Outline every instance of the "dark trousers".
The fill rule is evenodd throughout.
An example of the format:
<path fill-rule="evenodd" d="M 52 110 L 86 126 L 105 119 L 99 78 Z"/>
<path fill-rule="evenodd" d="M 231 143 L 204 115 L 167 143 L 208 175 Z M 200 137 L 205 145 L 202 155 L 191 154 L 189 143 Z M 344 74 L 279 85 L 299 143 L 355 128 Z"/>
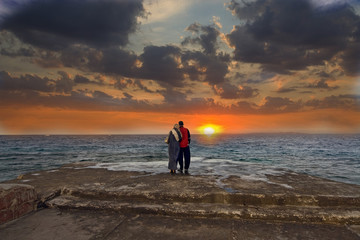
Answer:
<path fill-rule="evenodd" d="M 180 148 L 180 150 L 179 155 L 177 160 L 178 160 L 180 167 L 181 170 L 183 170 L 183 155 L 185 159 L 185 169 L 189 169 L 190 163 L 190 147 L 188 146 L 184 148 Z"/>

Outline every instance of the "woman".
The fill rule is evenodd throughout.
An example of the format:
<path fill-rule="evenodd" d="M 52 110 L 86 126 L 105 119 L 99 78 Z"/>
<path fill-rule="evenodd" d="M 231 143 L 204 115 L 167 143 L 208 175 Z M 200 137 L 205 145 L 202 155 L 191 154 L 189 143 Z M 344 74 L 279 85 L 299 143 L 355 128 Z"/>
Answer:
<path fill-rule="evenodd" d="M 168 165 L 168 169 L 170 169 L 170 173 L 173 174 L 177 173 L 176 172 L 177 166 L 177 159 L 179 154 L 180 148 L 179 142 L 182 140 L 182 136 L 178 124 L 175 124 L 173 129 L 170 131 L 168 136 L 165 141 L 168 145 L 169 159 Z"/>

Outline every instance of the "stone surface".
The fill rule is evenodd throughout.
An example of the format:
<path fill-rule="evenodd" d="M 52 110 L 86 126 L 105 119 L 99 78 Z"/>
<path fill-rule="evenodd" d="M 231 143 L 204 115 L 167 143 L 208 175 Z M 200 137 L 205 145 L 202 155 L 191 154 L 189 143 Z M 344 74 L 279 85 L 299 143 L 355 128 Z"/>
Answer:
<path fill-rule="evenodd" d="M 279 239 L 336 240 L 358 240 L 360 237 L 345 226 L 337 225 L 317 224 L 289 222 L 282 222 L 256 221 L 237 219 L 209 218 L 192 218 L 181 216 L 166 216 L 147 214 L 120 214 L 116 212 L 106 211 L 71 210 L 46 209 L 29 214 L 17 220 L 0 226 L 0 240 L 26 239 L 47 240 L 49 239 L 58 240 L 68 239 L 67 240 L 105 239 L 109 240 L 116 239 L 122 240 L 145 239 L 152 239 L 156 240 L 161 239 L 167 240 L 178 239 L 205 239 L 209 240 L 222 239 L 243 240 L 252 239 L 264 240 Z"/>
<path fill-rule="evenodd" d="M 22 216 L 36 209 L 37 195 L 33 186 L 21 184 L 0 184 L 0 224 L 7 222 Z"/>
<path fill-rule="evenodd" d="M 91 163 L 67 165 L 52 171 L 45 171 L 23 175 L 21 179 L 10 180 L 6 183 L 25 183 L 34 187 L 38 194 L 38 206 L 48 208 L 31 214 L 0 226 L 0 239 L 12 239 L 33 236 L 29 239 L 41 239 L 47 235 L 54 239 L 58 239 L 52 233 L 62 233 L 64 239 L 187 239 L 199 236 L 203 239 L 359 239 L 360 211 L 360 186 L 336 182 L 320 178 L 286 171 L 283 175 L 268 175 L 263 180 L 251 180 L 233 176 L 224 179 L 220 176 L 153 174 L 142 172 L 112 171 L 91 168 Z M 41 228 L 34 225 L 36 221 L 41 222 Z M 25 229 L 21 233 L 15 229 Z"/>

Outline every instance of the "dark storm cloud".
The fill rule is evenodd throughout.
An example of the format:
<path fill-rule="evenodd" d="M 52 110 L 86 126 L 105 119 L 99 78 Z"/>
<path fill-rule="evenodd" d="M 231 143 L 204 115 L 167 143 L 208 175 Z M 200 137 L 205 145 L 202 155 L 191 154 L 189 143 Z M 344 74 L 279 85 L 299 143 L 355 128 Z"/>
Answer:
<path fill-rule="evenodd" d="M 72 91 L 65 95 L 61 94 L 43 95 L 37 92 L 33 91 L 12 92 L 0 90 L 1 91 L 0 98 L 0 106 L 4 107 L 15 106 L 30 106 L 32 107 L 37 106 L 52 107 L 65 109 L 84 110 L 115 111 L 148 111 L 148 109 L 153 109 L 151 105 L 146 101 L 133 99 L 131 95 L 125 93 L 123 98 L 116 98 L 100 91 L 92 91 L 82 90 Z"/>
<path fill-rule="evenodd" d="M 137 100 L 131 95 L 127 93 L 123 93 L 125 97 L 118 100 L 120 105 L 119 107 L 123 109 L 127 108 L 129 110 L 139 109 L 142 111 L 147 111 L 147 109 L 151 109 L 152 107 L 152 106 L 148 101 L 144 100 Z"/>
<path fill-rule="evenodd" d="M 89 80 L 89 79 L 85 77 L 80 75 L 76 75 L 74 79 L 74 82 L 78 84 L 87 84 L 92 82 Z"/>
<path fill-rule="evenodd" d="M 230 111 L 234 113 L 239 113 L 252 114 L 256 114 L 258 110 L 259 107 L 254 103 L 249 102 L 245 101 L 241 101 L 234 104 L 233 103 L 230 107 Z"/>
<path fill-rule="evenodd" d="M 360 107 L 357 102 L 359 102 L 360 96 L 356 95 L 337 95 L 339 96 L 332 95 L 319 100 L 320 99 L 317 99 L 311 100 L 305 103 L 306 106 L 311 107 L 317 109 L 334 108 L 351 109 L 359 111 Z"/>
<path fill-rule="evenodd" d="M 133 79 L 131 85 L 136 81 L 137 88 L 141 89 L 147 92 L 152 92 L 140 83 L 139 79 L 153 80 L 163 87 L 177 87 L 184 86 L 185 74 L 193 81 L 202 81 L 207 82 L 212 85 L 226 82 L 225 76 L 229 72 L 228 67 L 230 56 L 226 54 L 220 53 L 216 55 L 208 55 L 202 52 L 196 51 L 183 51 L 178 47 L 169 45 L 163 46 L 157 46 L 151 45 L 144 48 L 143 53 L 139 56 L 130 51 L 118 48 L 96 49 L 83 46 L 79 47 L 69 47 L 59 52 L 60 56 L 56 57 L 57 55 L 51 52 L 45 54 L 35 61 L 38 63 L 50 64 L 50 66 L 61 65 L 68 67 L 76 68 L 80 70 L 94 72 Z M 118 82 L 115 87 L 122 90 L 124 83 Z"/>
<path fill-rule="evenodd" d="M 116 89 L 123 90 L 130 88 L 134 88 L 136 90 L 141 90 L 145 92 L 151 93 L 155 93 L 155 92 L 147 88 L 140 80 L 136 79 L 125 78 L 123 79 L 117 79 L 114 84 L 114 86 Z"/>
<path fill-rule="evenodd" d="M 0 71 L 0 91 L 16 92 L 37 91 L 35 92 L 52 93 L 52 92 L 59 93 L 70 93 L 77 84 L 84 84 L 105 85 L 99 81 L 93 81 L 81 75 L 77 75 L 73 78 L 70 77 L 69 74 L 63 71 L 59 71 L 58 74 L 60 77 L 56 79 L 52 79 L 45 77 L 40 77 L 36 75 L 25 74 L 18 77 L 11 76 L 8 72 L 4 71 Z"/>
<path fill-rule="evenodd" d="M 55 81 L 51 80 L 50 79 L 45 77 L 43 78 L 33 75 L 26 74 L 19 77 L 12 77 L 9 73 L 4 71 L 0 71 L 0 90 L 4 91 L 24 91 L 29 90 L 45 92 L 51 92 L 55 90 Z"/>
<path fill-rule="evenodd" d="M 62 49 L 77 43 L 100 47 L 112 45 L 118 45 L 123 46 L 128 43 L 128 36 L 136 30 L 138 16 L 144 16 L 144 10 L 142 0 L 111 0 L 107 1 L 93 0 L 39 0 L 30 2 L 13 14 L 5 18 L 0 28 L 13 32 L 23 41 L 31 44 L 40 48 L 56 50 Z"/>
<path fill-rule="evenodd" d="M 167 105 L 168 104 L 176 106 L 179 105 L 179 106 L 182 105 L 187 102 L 186 98 L 186 94 L 183 93 L 179 91 L 177 91 L 171 88 L 167 88 L 169 89 L 157 91 L 164 97 L 164 101 Z"/>
<path fill-rule="evenodd" d="M 19 57 L 17 56 L 26 57 L 32 57 L 36 55 L 36 52 L 33 47 L 29 46 L 24 46 L 12 33 L 4 30 L 5 31 L 0 31 L 0 55 L 11 57 Z"/>
<path fill-rule="evenodd" d="M 132 52 L 121 49 L 117 47 L 112 47 L 101 50 L 84 46 L 76 46 L 78 47 L 71 46 L 59 52 L 60 56 L 56 58 L 63 66 L 68 67 L 75 68 L 84 71 L 96 72 L 101 73 L 112 75 L 119 75 L 129 77 L 133 77 L 136 75 L 135 66 L 138 56 Z M 41 60 L 42 62 L 47 60 L 46 58 Z"/>
<path fill-rule="evenodd" d="M 77 68 L 83 70 L 88 70 L 93 66 L 98 66 L 100 60 L 102 59 L 103 55 L 101 50 L 99 50 L 85 46 L 70 46 L 60 51 L 61 55 L 59 59 L 65 67 L 70 67 Z"/>
<path fill-rule="evenodd" d="M 56 81 L 55 84 L 55 88 L 57 92 L 62 92 L 67 93 L 71 92 L 75 84 L 74 80 L 70 78 L 70 77 L 67 73 L 63 71 L 59 71 L 58 74 L 62 77 Z"/>
<path fill-rule="evenodd" d="M 99 86 L 104 85 L 104 83 L 100 81 L 93 81 L 81 75 L 76 75 L 73 81 L 74 81 L 75 84 L 88 84 L 101 85 Z"/>
<path fill-rule="evenodd" d="M 201 79 L 213 86 L 215 91 L 216 85 L 222 85 L 223 89 L 221 97 L 228 98 L 232 98 L 233 93 L 228 91 L 228 81 L 225 77 L 228 72 L 228 64 L 230 61 L 230 56 L 221 52 L 217 53 L 218 47 L 218 38 L 220 35 L 220 31 L 213 25 L 209 25 L 205 26 L 195 22 L 186 28 L 186 31 L 193 33 L 191 37 L 186 37 L 182 43 L 182 45 L 200 45 L 203 51 L 185 51 L 182 57 L 182 64 L 187 75 L 193 80 L 197 81 Z"/>
<path fill-rule="evenodd" d="M 59 68 L 64 67 L 64 65 L 58 57 L 56 53 L 51 51 L 38 51 L 36 55 L 32 60 L 32 62 L 44 68 Z"/>
<path fill-rule="evenodd" d="M 304 102 L 300 100 L 299 101 L 295 101 L 289 98 L 273 97 L 267 96 L 269 97 L 264 98 L 264 103 L 260 105 L 257 105 L 253 103 L 242 101 L 232 105 L 230 109 L 231 112 L 258 114 L 264 114 L 285 113 L 298 112 L 302 110 L 306 110 L 331 109 L 343 109 L 359 111 L 360 109 L 358 104 L 360 96 L 356 95 L 340 95 L 336 96 L 332 95 L 332 96 L 321 98 L 323 99 L 315 99 Z"/>
<path fill-rule="evenodd" d="M 71 90 L 75 84 L 75 80 L 82 83 L 88 81 L 83 77 L 79 76 L 71 79 L 67 73 L 63 72 L 59 72 L 60 78 L 54 79 L 42 78 L 37 76 L 25 75 L 18 77 L 13 77 L 1 70 L 0 75 L 0 106 L 41 106 L 61 108 L 83 110 L 122 111 L 138 111 L 145 112 L 149 111 L 168 112 L 178 113 L 180 111 L 185 111 L 188 113 L 199 113 L 236 114 L 240 113 L 265 114 L 297 112 L 306 109 L 341 109 L 360 110 L 358 104 L 360 100 L 360 96 L 354 95 L 345 95 L 331 96 L 320 99 L 314 99 L 306 102 L 293 100 L 288 98 L 273 97 L 267 96 L 261 105 L 257 105 L 251 102 L 241 101 L 228 107 L 216 102 L 211 98 L 194 98 L 188 99 L 186 95 L 180 91 L 172 88 L 156 91 L 164 96 L 164 101 L 160 104 L 152 104 L 145 100 L 138 100 L 133 96 L 127 92 L 123 92 L 123 97 L 119 98 L 98 90 Z"/>
<path fill-rule="evenodd" d="M 199 44 L 202 48 L 204 53 L 210 55 L 215 55 L 218 48 L 218 44 L 217 39 L 220 34 L 220 31 L 213 26 L 203 26 L 198 23 L 194 23 L 185 29 L 188 31 L 197 34 L 202 33 L 197 37 L 187 37 L 183 40 L 182 45 L 193 44 Z"/>
<path fill-rule="evenodd" d="M 296 102 L 288 98 L 275 97 L 271 97 L 269 96 L 265 98 L 265 103 L 261 106 L 260 111 L 266 113 L 288 112 L 295 112 L 301 109 L 302 105 L 301 101 Z"/>
<path fill-rule="evenodd" d="M 346 72 L 353 75 L 359 74 L 360 70 L 360 44 L 360 37 L 356 37 L 357 42 L 354 42 L 350 43 L 348 48 L 344 50 L 343 55 L 342 57 L 343 61 L 342 65 Z M 360 29 L 360 26 L 358 26 L 358 29 Z"/>
<path fill-rule="evenodd" d="M 250 2 L 250 1 L 245 0 L 241 0 L 240 3 L 236 2 L 235 0 L 231 0 L 230 4 L 228 5 L 229 11 L 230 9 L 233 13 L 235 15 L 242 19 L 249 20 L 253 20 L 258 16 L 259 12 L 264 12 L 264 11 L 266 7 L 266 0 L 259 0 Z"/>
<path fill-rule="evenodd" d="M 197 51 L 186 51 L 182 56 L 182 62 L 184 66 L 186 72 L 192 80 L 199 80 L 200 76 L 204 76 L 205 80 L 204 81 L 209 83 L 209 84 L 213 85 L 225 82 L 225 75 L 229 72 L 228 67 L 228 62 L 230 61 L 230 57 L 225 54 L 211 55 L 207 55 L 201 52 Z"/>
<path fill-rule="evenodd" d="M 97 49 L 85 46 L 70 46 L 58 52 L 50 51 L 42 51 L 41 55 L 32 61 L 43 67 L 55 67 L 64 66 L 81 70 L 129 78 L 153 80 L 164 87 L 174 86 L 176 87 L 183 86 L 185 75 L 188 75 L 193 81 L 204 81 L 210 83 L 211 85 L 219 83 L 225 82 L 225 76 L 228 72 L 228 63 L 230 60 L 230 56 L 226 54 L 220 53 L 216 55 L 208 55 L 198 51 L 183 51 L 178 47 L 169 45 L 163 46 L 155 46 L 151 45 L 144 48 L 143 53 L 139 56 L 130 51 L 115 47 L 103 49 Z M 139 83 L 138 87 L 143 88 Z M 142 89 L 148 91 L 148 89 Z"/>
<path fill-rule="evenodd" d="M 80 110 L 89 110 L 122 111 L 131 111 L 135 110 L 144 111 L 152 106 L 146 101 L 133 99 L 133 98 L 130 94 L 124 93 L 124 98 L 116 98 L 104 92 L 96 90 L 97 91 L 83 91 L 79 90 L 77 91 L 73 91 L 70 96 L 60 96 L 54 97 L 52 102 L 55 104 L 63 105 L 62 107 L 70 108 Z"/>
<path fill-rule="evenodd" d="M 249 75 L 245 74 L 241 74 L 237 72 L 231 79 L 236 82 L 240 84 L 263 84 L 271 81 L 272 78 L 276 76 L 276 74 L 272 72 L 260 71 Z"/>
<path fill-rule="evenodd" d="M 322 79 L 314 83 L 308 85 L 307 88 L 323 89 L 330 90 L 334 90 L 339 88 L 339 86 L 335 86 L 331 87 L 329 86 L 326 79 Z"/>
<path fill-rule="evenodd" d="M 103 73 L 114 74 L 118 74 L 123 76 L 130 77 L 134 76 L 134 65 L 137 59 L 137 57 L 134 53 L 117 48 L 110 48 L 102 51 L 101 53 L 102 57 L 100 58 L 94 58 L 90 61 L 88 65 L 90 70 Z"/>
<path fill-rule="evenodd" d="M 275 92 L 280 93 L 287 93 L 297 91 L 297 88 L 293 87 L 291 87 L 285 88 L 287 87 L 283 87 L 279 89 Z"/>
<path fill-rule="evenodd" d="M 144 52 L 139 56 L 139 60 L 141 61 L 142 65 L 137 71 L 137 75 L 141 78 L 155 80 L 161 85 L 181 86 L 182 81 L 184 77 L 184 72 L 179 66 L 181 58 L 181 49 L 177 47 L 168 45 L 166 46 L 148 46 L 144 48 Z"/>
<path fill-rule="evenodd" d="M 238 102 L 237 104 L 233 104 L 231 107 L 231 111 L 233 112 L 253 114 L 266 114 L 283 113 L 296 112 L 302 109 L 304 104 L 300 101 L 296 101 L 296 102 L 288 98 L 275 97 L 271 97 L 269 96 L 264 98 L 264 103 L 261 105 L 257 105 L 254 103 L 247 102 L 243 101 Z"/>
<path fill-rule="evenodd" d="M 359 50 L 354 46 L 359 42 L 359 38 L 354 38 L 354 34 L 358 29 L 360 18 L 348 4 L 339 5 L 338 7 L 323 9 L 315 9 L 308 0 L 258 0 L 251 3 L 242 4 L 232 1 L 229 7 L 237 16 L 241 20 L 245 21 L 245 24 L 236 26 L 234 30 L 226 36 L 229 42 L 234 48 L 234 58 L 239 61 L 263 64 L 263 68 L 277 72 L 281 72 L 285 73 L 290 70 L 296 70 L 303 69 L 311 65 L 322 65 L 324 60 L 329 60 L 338 53 L 345 51 L 342 64 L 346 70 L 355 64 L 351 61 L 358 62 L 350 53 L 354 50 Z M 360 52 L 356 51 L 355 55 Z"/>
<path fill-rule="evenodd" d="M 12 57 L 22 56 L 23 57 L 31 57 L 35 56 L 35 51 L 31 48 L 27 48 L 21 47 L 21 48 L 14 50 L 16 51 L 12 51 L 9 49 L 5 48 L 1 48 L 0 51 L 0 55 Z"/>
<path fill-rule="evenodd" d="M 250 87 L 246 86 L 235 86 L 229 83 L 225 83 L 220 85 L 215 85 L 214 88 L 215 91 L 221 98 L 226 99 L 240 99 L 251 98 L 255 97 L 259 94 L 259 90 L 258 89 L 254 89 Z"/>

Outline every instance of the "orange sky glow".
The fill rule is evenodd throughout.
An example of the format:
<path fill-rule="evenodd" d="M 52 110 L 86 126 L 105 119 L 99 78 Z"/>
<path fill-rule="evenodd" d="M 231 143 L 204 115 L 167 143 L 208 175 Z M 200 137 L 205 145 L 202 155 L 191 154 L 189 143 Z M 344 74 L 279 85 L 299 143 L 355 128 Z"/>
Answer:
<path fill-rule="evenodd" d="M 183 114 L 167 114 L 151 112 L 144 113 L 130 112 L 111 112 L 89 111 L 80 111 L 44 108 L 38 108 L 34 109 L 23 109 L 19 110 L 11 109 L 2 110 L 0 114 L 1 120 L 0 130 L 5 134 L 166 134 L 172 127 L 176 123 L 180 120 L 184 121 L 186 127 L 190 129 L 193 134 L 201 134 L 200 128 L 205 125 L 210 124 L 214 124 L 221 127 L 221 133 L 228 134 L 267 132 L 293 132 L 316 133 L 355 133 L 359 131 L 360 114 L 355 112 L 340 110 L 321 110 L 309 112 L 265 115 L 215 115 L 193 114 L 189 115 Z"/>

